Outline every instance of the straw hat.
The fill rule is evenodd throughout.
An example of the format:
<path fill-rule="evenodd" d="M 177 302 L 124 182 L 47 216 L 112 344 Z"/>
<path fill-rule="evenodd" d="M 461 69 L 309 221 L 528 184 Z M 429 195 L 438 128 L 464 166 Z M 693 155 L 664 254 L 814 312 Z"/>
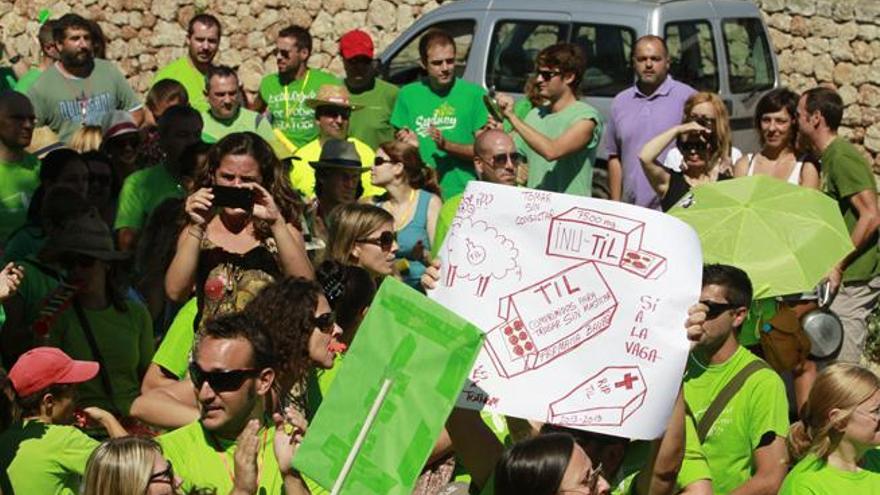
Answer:
<path fill-rule="evenodd" d="M 321 86 L 315 98 L 306 99 L 304 104 L 313 109 L 323 106 L 332 106 L 346 108 L 353 110 L 359 109 L 360 105 L 352 105 L 350 102 L 350 96 L 348 91 L 344 86 L 327 84 Z"/>

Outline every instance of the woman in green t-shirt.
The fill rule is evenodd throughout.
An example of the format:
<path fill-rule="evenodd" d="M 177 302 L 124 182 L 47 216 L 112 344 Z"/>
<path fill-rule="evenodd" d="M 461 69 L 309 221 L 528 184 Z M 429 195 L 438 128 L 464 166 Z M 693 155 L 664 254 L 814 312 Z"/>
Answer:
<path fill-rule="evenodd" d="M 880 433 L 880 379 L 868 369 L 853 364 L 837 363 L 826 368 L 819 374 L 801 411 L 801 421 L 792 426 L 789 440 L 790 448 L 795 458 L 800 460 L 785 480 L 780 493 L 786 495 L 846 493 L 850 495 L 880 493 Z"/>

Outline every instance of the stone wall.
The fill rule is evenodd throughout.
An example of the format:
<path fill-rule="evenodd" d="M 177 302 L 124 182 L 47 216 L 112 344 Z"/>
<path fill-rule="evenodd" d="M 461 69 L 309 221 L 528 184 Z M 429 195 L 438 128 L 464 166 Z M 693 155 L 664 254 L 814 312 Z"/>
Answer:
<path fill-rule="evenodd" d="M 846 106 L 841 132 L 872 158 L 876 173 L 880 168 L 880 0 L 756 0 L 764 13 L 777 54 L 784 83 L 796 91 L 801 91 L 819 84 L 831 85 L 838 90 Z"/>
<path fill-rule="evenodd" d="M 156 68 L 182 55 L 186 23 L 196 12 L 207 11 L 219 16 L 224 28 L 218 62 L 241 67 L 245 86 L 255 90 L 261 75 L 276 70 L 271 50 L 277 31 L 289 24 L 308 26 L 316 42 L 311 64 L 342 74 L 336 41 L 342 33 L 359 26 L 372 33 L 380 51 L 420 15 L 437 7 L 439 0 L 79 0 L 56 2 L 49 0 L 0 0 L 0 37 L 16 53 L 36 57 L 38 48 L 33 40 L 38 27 L 36 20 L 41 9 L 50 8 L 53 17 L 72 11 L 98 20 L 110 41 L 107 56 L 117 61 L 137 91 L 145 92 Z M 847 105 L 842 132 L 871 156 L 876 169 L 880 170 L 880 0 L 755 0 L 765 15 L 780 63 L 783 83 L 798 91 L 811 87 L 818 83 L 835 85 Z"/>

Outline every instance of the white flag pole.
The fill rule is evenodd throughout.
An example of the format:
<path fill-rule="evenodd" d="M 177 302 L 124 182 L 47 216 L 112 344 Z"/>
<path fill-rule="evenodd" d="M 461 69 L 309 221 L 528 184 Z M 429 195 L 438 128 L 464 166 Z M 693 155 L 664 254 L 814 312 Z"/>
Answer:
<path fill-rule="evenodd" d="M 375 400 L 348 456 L 331 491 L 331 495 L 338 495 L 341 491 L 343 485 L 364 442 L 366 437 L 372 426 L 393 382 L 392 378 L 385 378 Z"/>

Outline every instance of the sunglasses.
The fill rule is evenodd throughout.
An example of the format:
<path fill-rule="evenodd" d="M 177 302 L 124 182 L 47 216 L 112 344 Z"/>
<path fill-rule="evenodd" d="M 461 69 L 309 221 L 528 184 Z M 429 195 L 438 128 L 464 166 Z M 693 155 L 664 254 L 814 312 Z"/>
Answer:
<path fill-rule="evenodd" d="M 374 166 L 380 166 L 385 164 L 386 163 L 394 163 L 395 161 L 390 159 L 378 156 L 376 156 L 374 160 Z"/>
<path fill-rule="evenodd" d="M 701 139 L 696 139 L 692 140 L 679 140 L 675 145 L 684 156 L 692 154 L 706 155 L 706 152 L 711 148 L 711 144 Z"/>
<path fill-rule="evenodd" d="M 328 312 L 320 315 L 314 318 L 314 326 L 318 328 L 322 333 L 328 334 L 332 334 L 335 327 L 336 320 L 336 316 L 334 312 Z"/>
<path fill-rule="evenodd" d="M 340 117 L 344 119 L 349 119 L 351 115 L 351 109 L 347 108 L 332 106 L 324 106 L 316 108 L 316 115 L 319 117 L 337 118 Z"/>
<path fill-rule="evenodd" d="M 274 54 L 283 58 L 289 58 L 291 57 L 293 53 L 297 52 L 299 50 L 297 50 L 296 50 L 275 49 Z"/>
<path fill-rule="evenodd" d="M 736 304 L 726 303 L 721 303 L 705 300 L 704 300 L 699 303 L 705 305 L 709 308 L 708 309 L 706 318 L 709 320 L 715 319 L 723 313 L 729 310 L 738 308 L 740 306 Z"/>
<path fill-rule="evenodd" d="M 562 73 L 560 70 L 537 70 L 536 73 L 536 77 L 544 80 L 548 81 Z"/>
<path fill-rule="evenodd" d="M 383 231 L 377 238 L 370 238 L 358 239 L 356 243 L 365 243 L 379 246 L 383 252 L 390 252 L 397 239 L 397 232 Z"/>
<path fill-rule="evenodd" d="M 171 461 L 166 459 L 167 464 L 168 466 L 165 470 L 151 474 L 148 484 L 157 483 L 165 483 L 174 484 L 175 475 Z"/>
<path fill-rule="evenodd" d="M 261 370 L 253 369 L 242 369 L 218 371 L 204 371 L 195 362 L 191 362 L 189 366 L 190 377 L 196 389 L 200 390 L 206 381 L 214 392 L 227 392 L 239 389 L 243 383 L 247 378 L 257 376 Z"/>
<path fill-rule="evenodd" d="M 505 166 L 509 162 L 515 166 L 519 166 L 527 161 L 525 155 L 518 152 L 514 152 L 510 153 L 500 153 L 494 155 L 488 159 L 480 158 L 484 161 L 491 164 L 495 168 L 499 168 Z"/>

